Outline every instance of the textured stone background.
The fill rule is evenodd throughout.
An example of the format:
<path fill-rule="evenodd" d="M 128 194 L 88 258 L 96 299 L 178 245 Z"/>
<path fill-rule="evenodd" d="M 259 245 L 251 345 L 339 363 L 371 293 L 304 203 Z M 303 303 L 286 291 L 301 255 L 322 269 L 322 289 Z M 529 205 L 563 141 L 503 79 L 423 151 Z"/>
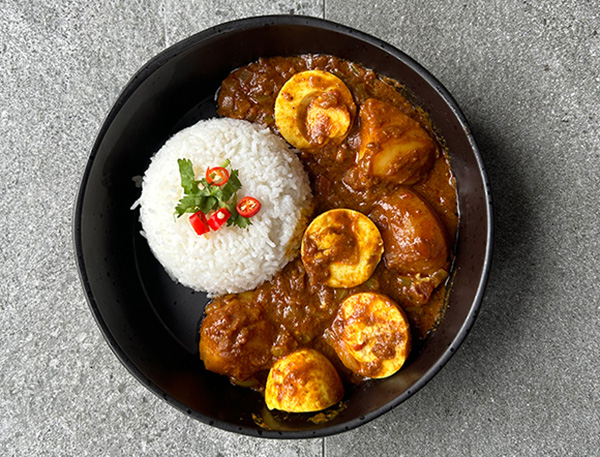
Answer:
<path fill-rule="evenodd" d="M 598 455 L 600 447 L 600 276 L 599 272 L 600 206 L 600 15 L 594 1 L 386 1 L 362 2 L 355 0 L 257 1 L 241 7 L 238 1 L 151 0 L 144 2 L 33 1 L 1 0 L 0 5 L 0 315 L 0 456 L 58 455 L 361 456 L 504 455 Z M 155 54 L 183 38 L 212 25 L 242 17 L 273 13 L 306 14 L 340 22 L 389 41 L 428 68 L 453 93 L 472 125 L 488 170 L 495 199 L 496 243 L 494 262 L 481 314 L 469 338 L 440 374 L 416 395 L 386 415 L 354 431 L 319 440 L 273 441 L 242 437 L 196 423 L 151 394 L 122 367 L 95 326 L 78 280 L 71 237 L 71 222 L 76 190 L 95 136 L 109 108 L 131 75 Z"/>

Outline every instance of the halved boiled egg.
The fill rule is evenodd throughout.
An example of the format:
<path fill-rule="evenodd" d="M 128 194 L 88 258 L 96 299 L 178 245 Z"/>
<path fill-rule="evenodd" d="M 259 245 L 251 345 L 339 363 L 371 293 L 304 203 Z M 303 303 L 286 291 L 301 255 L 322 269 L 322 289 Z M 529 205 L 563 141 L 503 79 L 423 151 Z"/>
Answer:
<path fill-rule="evenodd" d="M 369 174 L 397 184 L 411 185 L 419 181 L 432 166 L 435 160 L 436 148 L 433 140 L 420 124 L 389 103 L 374 99 L 367 99 L 360 108 L 360 136 L 361 146 L 359 152 L 359 162 L 366 161 Z"/>
<path fill-rule="evenodd" d="M 407 317 L 403 310 L 387 296 L 377 293 L 365 292 L 352 295 L 343 301 L 329 331 L 329 337 L 339 358 L 347 368 L 360 375 L 371 378 L 382 378 L 390 376 L 401 368 L 409 354 L 411 346 L 411 334 Z"/>
<path fill-rule="evenodd" d="M 311 412 L 323 410 L 340 401 L 344 393 L 344 389 L 338 373 L 329 360 L 318 351 L 311 349 L 301 349 L 277 360 L 271 369 L 266 382 L 265 395 L 266 406 L 270 409 L 276 409 L 289 412 Z"/>
<path fill-rule="evenodd" d="M 338 143 L 342 141 L 347 135 L 356 113 L 356 107 L 351 93 L 343 81 L 331 73 L 319 70 L 310 70 L 295 74 L 284 84 L 275 101 L 275 122 L 282 136 L 293 146 L 299 149 L 309 149 L 313 147 L 319 147 L 331 141 Z"/>
<path fill-rule="evenodd" d="M 383 252 L 383 241 L 378 229 L 368 217 L 361 213 L 350 209 L 334 209 L 321 214 L 312 221 L 304 233 L 301 248 L 301 255 L 304 266 L 309 277 L 313 283 L 319 283 L 338 288 L 348 288 L 356 286 L 366 281 L 372 274 L 380 260 Z"/>

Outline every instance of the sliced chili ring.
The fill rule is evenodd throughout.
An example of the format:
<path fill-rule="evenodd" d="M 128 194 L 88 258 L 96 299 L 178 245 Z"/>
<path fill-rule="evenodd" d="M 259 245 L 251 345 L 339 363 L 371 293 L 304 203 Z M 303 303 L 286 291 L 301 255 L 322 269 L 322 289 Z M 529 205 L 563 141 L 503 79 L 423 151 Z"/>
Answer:
<path fill-rule="evenodd" d="M 236 210 L 240 216 L 248 218 L 253 216 L 257 214 L 261 208 L 261 204 L 255 197 L 246 196 L 239 201 L 236 206 Z"/>
<path fill-rule="evenodd" d="M 229 211 L 225 208 L 221 208 L 212 215 L 208 220 L 208 224 L 212 230 L 216 231 L 229 219 L 231 215 Z"/>
<path fill-rule="evenodd" d="M 210 231 L 210 229 L 205 215 L 202 211 L 198 211 L 190 216 L 189 219 L 190 223 L 195 231 L 198 235 L 202 235 Z"/>
<path fill-rule="evenodd" d="M 206 175 L 206 179 L 208 183 L 213 185 L 220 186 L 224 185 L 229 179 L 229 173 L 226 168 L 222 167 L 215 167 L 211 168 L 207 168 Z"/>

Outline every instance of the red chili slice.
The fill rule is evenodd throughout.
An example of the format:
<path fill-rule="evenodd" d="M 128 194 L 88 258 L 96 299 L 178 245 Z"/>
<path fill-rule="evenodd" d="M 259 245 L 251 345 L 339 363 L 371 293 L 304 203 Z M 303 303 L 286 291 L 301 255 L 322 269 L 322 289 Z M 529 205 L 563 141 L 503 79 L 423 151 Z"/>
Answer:
<path fill-rule="evenodd" d="M 212 168 L 207 168 L 206 175 L 206 179 L 209 184 L 213 184 L 217 186 L 221 186 L 225 184 L 229 179 L 229 173 L 226 168 L 220 167 L 214 167 Z"/>
<path fill-rule="evenodd" d="M 261 208 L 261 203 L 256 199 L 252 197 L 248 196 L 237 202 L 236 209 L 240 216 L 244 217 L 249 218 L 257 214 Z"/>
<path fill-rule="evenodd" d="M 189 219 L 190 223 L 195 231 L 198 235 L 202 235 L 210 231 L 210 229 L 207 223 L 206 217 L 203 212 L 199 211 L 190 216 Z"/>
<path fill-rule="evenodd" d="M 212 215 L 208 220 L 208 225 L 215 231 L 219 229 L 231 216 L 230 212 L 225 208 L 221 208 Z"/>

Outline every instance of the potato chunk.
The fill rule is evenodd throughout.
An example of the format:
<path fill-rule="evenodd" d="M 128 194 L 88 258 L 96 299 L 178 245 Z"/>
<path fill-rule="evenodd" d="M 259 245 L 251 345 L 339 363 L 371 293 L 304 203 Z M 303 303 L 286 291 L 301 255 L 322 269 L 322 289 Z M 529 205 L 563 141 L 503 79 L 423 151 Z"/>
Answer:
<path fill-rule="evenodd" d="M 359 152 L 359 162 L 366 162 L 366 167 L 371 175 L 396 184 L 412 185 L 419 181 L 433 165 L 435 158 L 436 150 L 435 143 L 426 131 L 418 123 L 391 104 L 375 99 L 367 99 L 360 108 L 360 136 L 361 146 Z"/>
<path fill-rule="evenodd" d="M 407 317 L 403 310 L 393 301 L 386 296 L 378 293 L 365 292 L 352 295 L 345 300 L 341 305 L 330 329 L 330 339 L 338 356 L 344 365 L 355 373 L 371 378 L 382 378 L 390 376 L 401 368 L 409 354 L 411 345 L 411 335 Z"/>
<path fill-rule="evenodd" d="M 406 188 L 399 188 L 396 192 L 391 193 L 375 204 L 369 216 L 380 230 L 384 242 L 385 252 L 383 257 L 386 267 L 401 274 L 418 274 L 431 275 L 441 270 L 448 271 L 450 250 L 445 230 L 439 218 L 433 209 L 419 196 L 414 192 Z"/>
<path fill-rule="evenodd" d="M 268 376 L 265 392 L 265 400 L 268 408 L 291 412 L 310 412 L 319 411 L 329 407 L 340 401 L 344 393 L 344 389 L 339 375 L 329 360 L 323 355 L 315 350 L 309 349 L 301 349 L 278 360 L 271 369 Z"/>
<path fill-rule="evenodd" d="M 236 382 L 244 381 L 259 371 L 267 369 L 271 366 L 272 360 L 271 350 L 276 338 L 276 329 L 259 306 L 253 302 L 234 298 L 218 307 L 210 309 L 203 321 L 200 332 L 200 341 L 199 345 L 200 357 L 204 362 L 206 369 L 221 374 L 226 375 Z"/>
<path fill-rule="evenodd" d="M 308 149 L 321 146 L 331 141 L 339 144 L 347 135 L 356 113 L 356 107 L 349 89 L 339 78 L 330 73 L 319 70 L 310 70 L 295 74 L 287 81 L 280 91 L 275 102 L 275 122 L 281 134 L 290 144 L 299 149 Z"/>
<path fill-rule="evenodd" d="M 348 288 L 356 286 L 366 281 L 372 274 L 380 260 L 383 252 L 383 240 L 375 224 L 366 216 L 359 212 L 347 209 L 334 209 L 321 214 L 313 220 L 304 233 L 301 248 L 301 257 L 310 280 L 314 283 L 319 283 L 338 288 Z"/>

